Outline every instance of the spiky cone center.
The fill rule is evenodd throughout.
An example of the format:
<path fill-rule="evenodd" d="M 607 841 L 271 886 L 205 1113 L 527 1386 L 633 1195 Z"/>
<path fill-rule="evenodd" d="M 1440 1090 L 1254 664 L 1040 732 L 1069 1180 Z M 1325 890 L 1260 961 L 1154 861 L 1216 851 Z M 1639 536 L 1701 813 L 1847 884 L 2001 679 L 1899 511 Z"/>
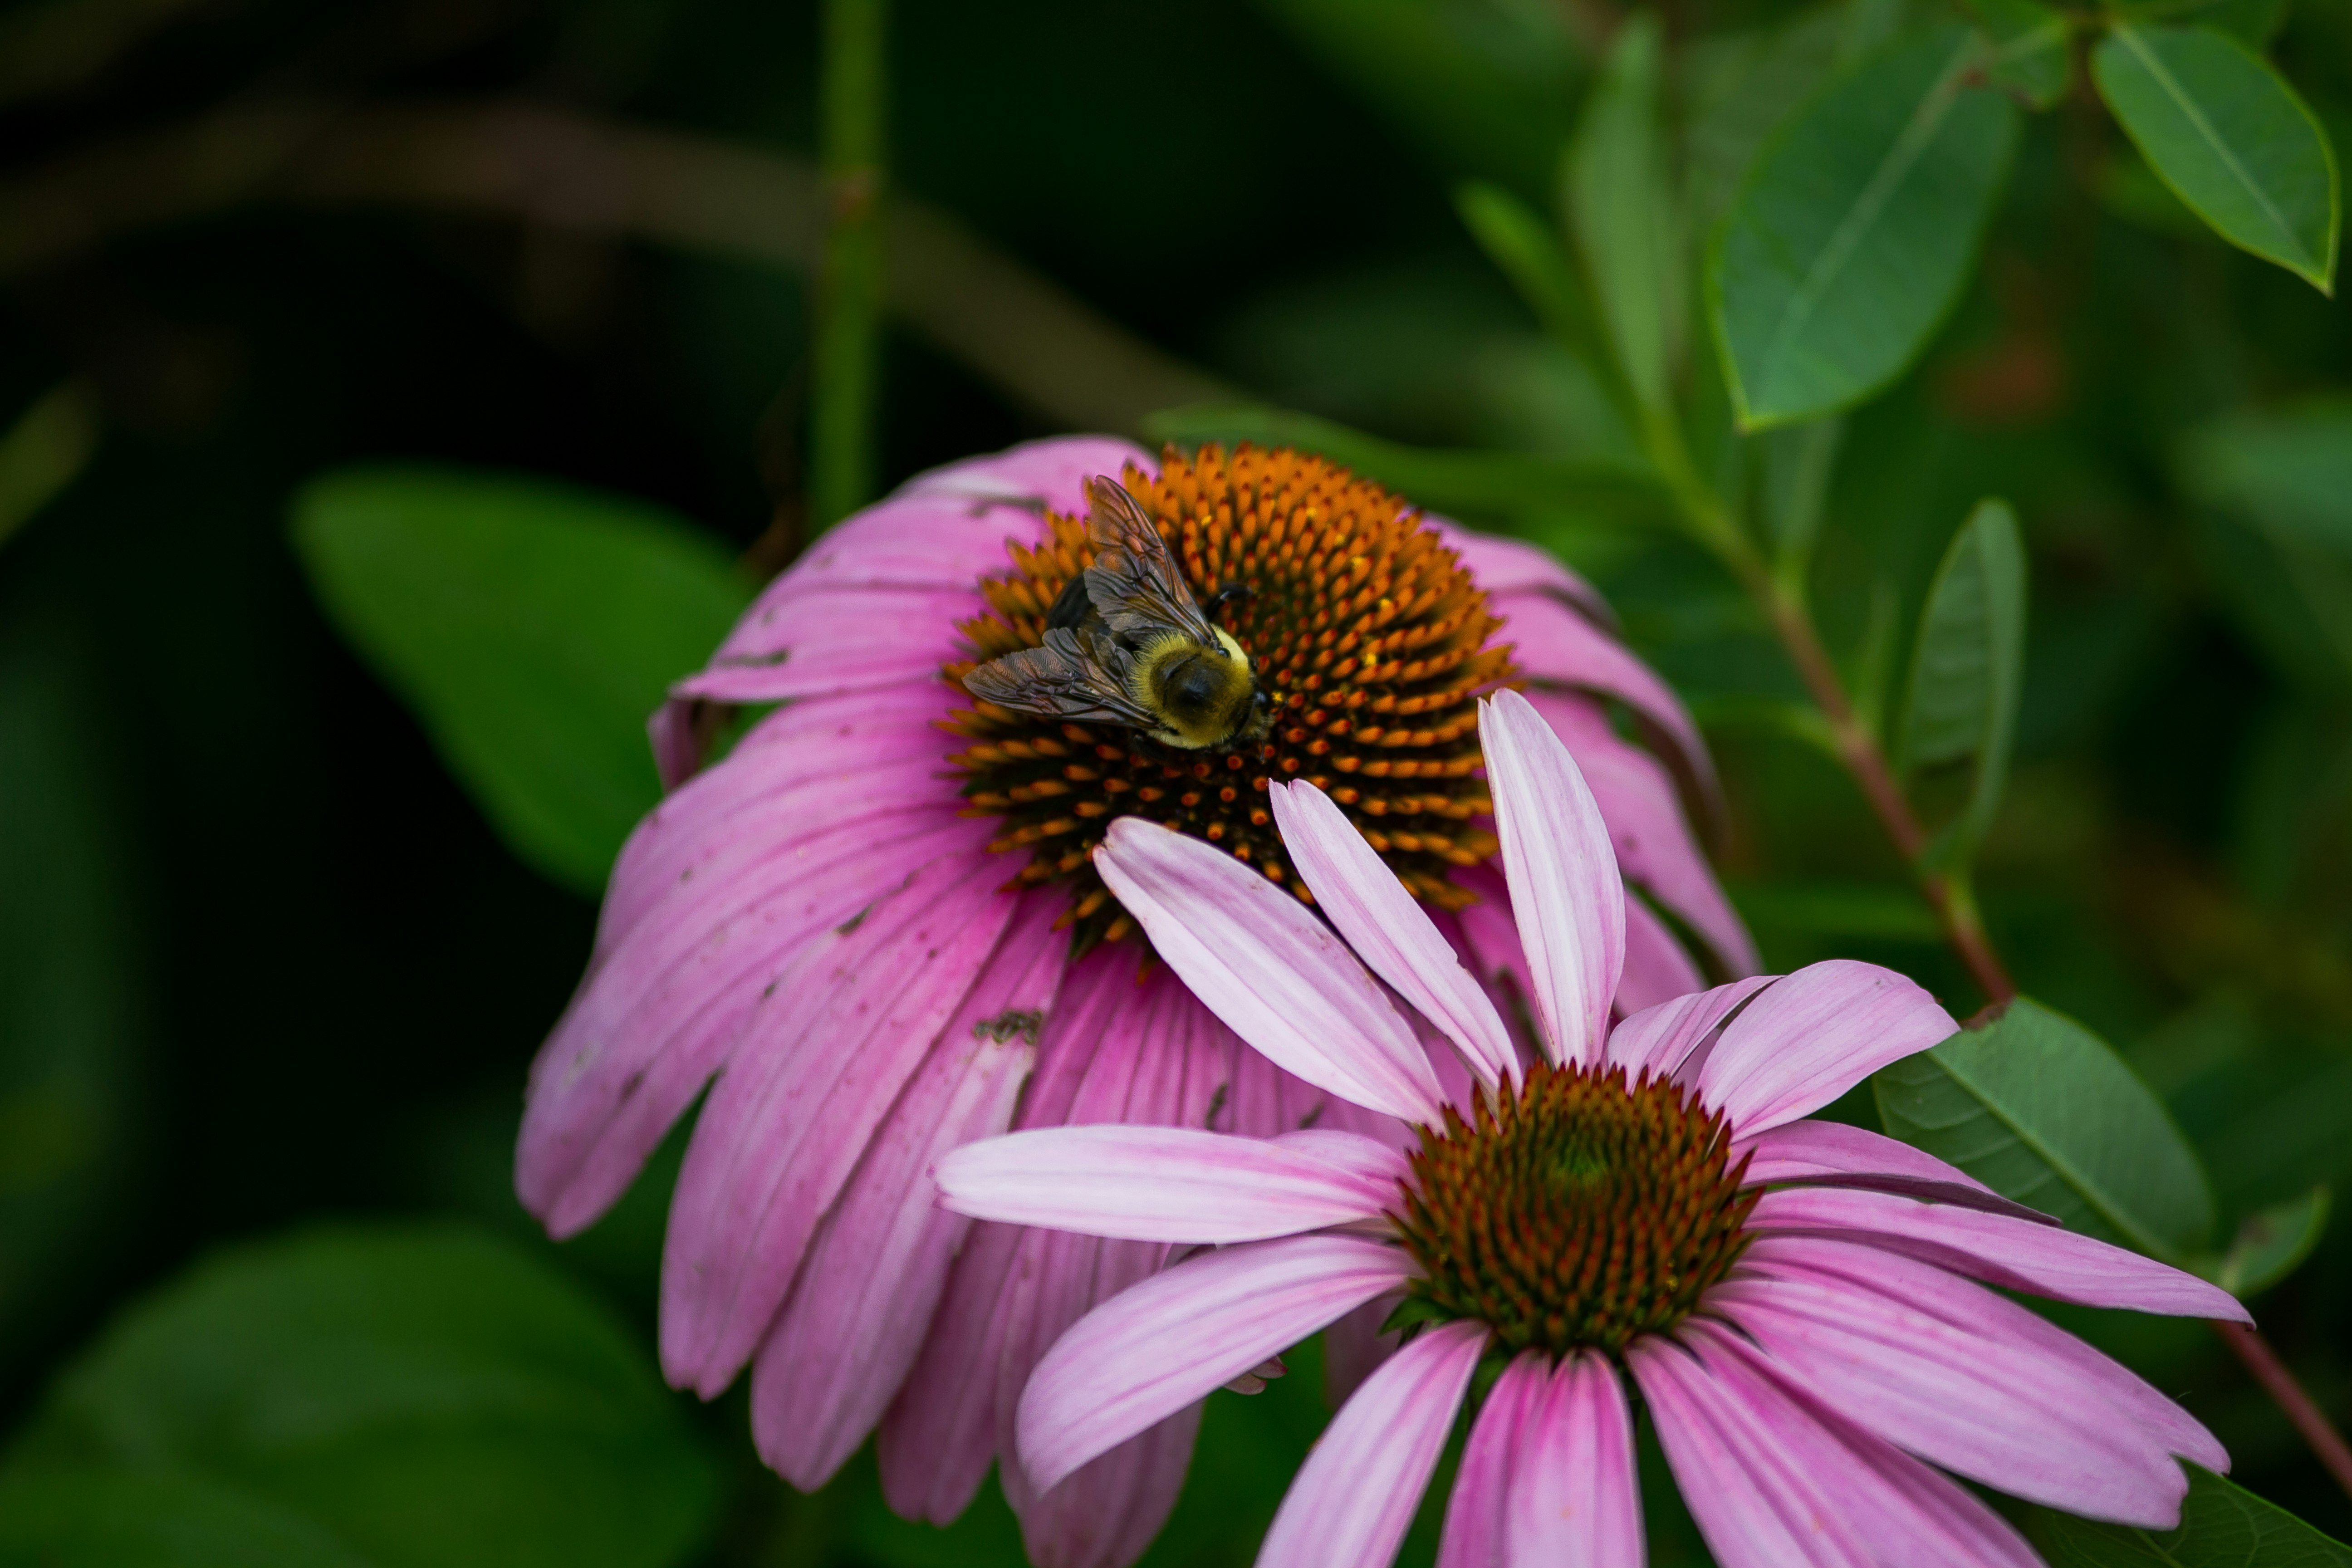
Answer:
<path fill-rule="evenodd" d="M 1453 910 L 1473 901 L 1447 875 L 1494 854 L 1475 701 L 1516 677 L 1508 647 L 1493 642 L 1503 624 L 1455 552 L 1400 497 L 1322 459 L 1292 451 L 1206 446 L 1190 459 L 1169 448 L 1157 479 L 1130 466 L 1120 478 L 1166 538 L 1200 604 L 1236 588 L 1216 617 L 1244 650 L 1274 714 L 1267 737 L 1209 751 L 1177 749 L 1122 725 L 1072 723 L 1019 713 L 977 699 L 948 724 L 966 743 L 949 759 L 961 773 L 968 814 L 1002 818 L 992 849 L 1028 856 L 1013 885 L 1067 884 L 1081 945 L 1131 930 L 1089 858 L 1115 818 L 1136 815 L 1212 842 L 1312 903 L 1283 847 L 1267 797 L 1270 782 L 1304 778 L 1328 793 L 1417 898 Z M 989 612 L 961 625 L 973 656 L 944 667 L 954 682 L 988 659 L 1042 644 L 1049 607 L 1094 555 L 1082 518 L 1047 511 L 1045 537 L 1035 548 L 1010 545 L 1011 569 L 981 581 Z"/>
<path fill-rule="evenodd" d="M 1704 1292 L 1727 1276 L 1745 1246 L 1744 1226 L 1759 1193 L 1739 1187 L 1746 1163 L 1730 1165 L 1728 1126 L 1691 1094 L 1666 1079 L 1629 1079 L 1624 1069 L 1559 1068 L 1538 1062 L 1520 1085 L 1481 1099 L 1467 1121 L 1449 1107 L 1443 1128 L 1423 1128 L 1395 1222 L 1423 1274 L 1412 1288 L 1411 1317 L 1481 1321 L 1512 1352 L 1533 1348 L 1560 1355 L 1588 1346 L 1616 1355 L 1638 1335 L 1667 1330 L 1696 1309 Z"/>

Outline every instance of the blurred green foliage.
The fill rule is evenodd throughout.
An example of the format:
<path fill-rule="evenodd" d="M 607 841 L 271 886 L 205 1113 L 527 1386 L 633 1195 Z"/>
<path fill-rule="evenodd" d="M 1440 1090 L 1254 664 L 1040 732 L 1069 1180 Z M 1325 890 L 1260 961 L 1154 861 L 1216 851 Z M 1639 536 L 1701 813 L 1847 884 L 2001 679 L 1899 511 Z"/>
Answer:
<path fill-rule="evenodd" d="M 2064 13 L 2021 0 L 1685 0 L 1651 16 L 1597 0 L 1226 0 L 979 8 L 899 0 L 889 41 L 891 185 L 966 222 L 982 248 L 902 258 L 950 270 L 883 347 L 882 479 L 1056 426 L 1002 389 L 1050 382 L 1074 408 L 1173 403 L 1148 435 L 1311 445 L 1435 508 L 1546 543 L 1593 579 L 1710 731 L 1730 797 L 1723 870 L 1775 970 L 1840 953 L 1904 968 L 1966 1015 L 1981 1000 L 1927 892 L 1839 762 L 1842 733 L 1923 765 L 1905 781 L 1924 817 L 1969 824 L 1957 868 L 2027 1000 L 1876 1085 L 1884 1121 L 2036 1205 L 2260 1290 L 2263 1326 L 2325 1407 L 2352 1416 L 2352 1244 L 2326 1213 L 2352 1168 L 2352 331 L 2331 298 L 2352 90 L 2352 3 L 2250 0 Z M 656 790 L 643 718 L 803 536 L 813 384 L 803 275 L 824 213 L 728 181 L 754 153 L 816 184 L 819 10 L 718 0 L 163 4 L 26 0 L 0 12 L 0 1364 L 17 1440 L 0 1487 L 0 1557 L 154 1563 L 461 1561 L 371 1509 L 367 1487 L 421 1485 L 407 1466 L 500 1451 L 431 1484 L 468 1500 L 480 1542 L 539 1542 L 586 1562 L 1013 1563 L 1018 1537 L 994 1492 L 947 1532 L 895 1520 L 863 1458 L 823 1494 L 796 1499 L 751 1458 L 740 1394 L 698 1412 L 657 1391 L 647 1349 L 672 1142 L 614 1215 L 561 1248 L 531 1233 L 507 1185 L 521 1069 L 580 971 L 604 866 Z M 2191 1325 L 2059 1312 L 2207 1419 L 2236 1458 L 2168 1539 L 2038 1516 L 2052 1563 L 2340 1563 L 2352 1508 L 2210 1334 Z M 1153 1563 L 1244 1562 L 1325 1414 L 1311 1346 L 1264 1395 L 1213 1397 L 1193 1477 Z M 342 155 L 292 163 L 206 115 L 429 101 L 567 113 L 522 165 L 491 140 L 400 138 L 363 115 L 299 121 Z M 278 1376 L 344 1444 L 307 1470 L 221 1415 Z M 661 201 L 621 220 L 596 125 L 662 130 Z M 1773 604 L 1808 616 L 1854 710 L 1847 731 L 1826 722 L 1778 639 Z M 1643 1501 L 1657 1563 L 1706 1561 L 1651 1443 Z M 406 1426 L 364 1396 L 371 1377 L 450 1394 Z M 504 1235 L 362 1220 L 425 1209 Z M 1433 1501 L 1407 1558 L 1434 1551 Z"/>

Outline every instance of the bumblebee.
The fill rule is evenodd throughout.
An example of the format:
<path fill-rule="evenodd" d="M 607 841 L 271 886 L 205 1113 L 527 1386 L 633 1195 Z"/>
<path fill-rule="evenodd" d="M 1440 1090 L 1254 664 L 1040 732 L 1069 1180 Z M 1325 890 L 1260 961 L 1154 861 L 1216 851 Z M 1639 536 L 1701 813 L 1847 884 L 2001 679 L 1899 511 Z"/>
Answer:
<path fill-rule="evenodd" d="M 1096 550 L 1094 562 L 1070 581 L 1048 611 L 1043 647 L 1006 654 L 966 674 L 963 684 L 973 696 L 1017 711 L 1078 721 L 1108 721 L 1140 730 L 1169 747 L 1198 751 L 1265 739 L 1273 717 L 1245 650 L 1210 616 L 1243 589 L 1229 587 L 1213 597 L 1208 613 L 1196 601 L 1175 558 L 1150 519 L 1124 487 L 1106 476 L 1088 479 L 1088 536 Z"/>

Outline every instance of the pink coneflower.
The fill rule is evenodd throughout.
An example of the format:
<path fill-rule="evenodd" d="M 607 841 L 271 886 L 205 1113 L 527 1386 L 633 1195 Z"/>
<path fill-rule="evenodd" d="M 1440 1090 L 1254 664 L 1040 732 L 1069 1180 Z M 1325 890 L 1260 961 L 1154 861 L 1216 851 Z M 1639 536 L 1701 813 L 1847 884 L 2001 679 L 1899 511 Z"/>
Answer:
<path fill-rule="evenodd" d="M 1308 784 L 1276 786 L 1274 807 L 1295 862 L 1360 963 L 1319 921 L 1193 842 L 1141 822 L 1118 823 L 1097 859 L 1163 959 L 1247 1042 L 1299 1078 L 1413 1125 L 1412 1144 L 1322 1128 L 1261 1140 L 1178 1128 L 1077 1127 L 1025 1131 L 956 1151 L 937 1167 L 946 1201 L 966 1214 L 1146 1242 L 1210 1247 L 1093 1310 L 1043 1356 L 1017 1412 L 1018 1455 L 1045 1496 L 1075 1468 L 1367 1303 L 1391 1298 L 1409 1338 L 1344 1405 L 1291 1485 L 1258 1562 L 1370 1568 L 1393 1557 L 1483 1359 L 1500 1367 L 1472 1427 L 1444 1521 L 1442 1567 L 1563 1563 L 1633 1568 L 1643 1555 L 1626 1376 L 1640 1389 L 1685 1499 L 1725 1568 L 1937 1568 L 2037 1562 L 2019 1534 L 1946 1471 L 2073 1512 L 2154 1528 L 2175 1524 L 2187 1481 L 2174 1455 L 2221 1470 L 2228 1458 L 2203 1427 L 2133 1373 L 1986 1285 L 2093 1305 L 2243 1320 L 2228 1294 L 2162 1264 L 2062 1229 L 1918 1151 L 1851 1126 L 1802 1120 L 1873 1070 L 1948 1036 L 1954 1024 L 1916 984 L 1879 967 L 1840 961 L 1681 997 L 1606 1027 L 1622 951 L 1621 884 L 1602 822 L 1570 754 L 1528 704 L 1507 691 L 1481 710 L 1485 749 L 1542 1051 L 1523 1067 L 1486 994 L 1328 796 Z M 1450 1090 L 1379 982 L 1410 1002 L 1459 1052 Z"/>
<path fill-rule="evenodd" d="M 799 1487 L 821 1485 L 878 1426 L 886 1495 L 902 1512 L 943 1522 L 961 1513 L 1009 1440 L 1013 1401 L 1037 1355 L 1094 1303 L 1159 1268 L 1165 1247 L 969 1223 L 936 1208 L 926 1171 L 942 1152 L 1009 1127 L 1126 1121 L 1273 1134 L 1322 1116 L 1326 1095 L 1251 1054 L 1162 967 L 1138 984 L 1143 948 L 1088 855 L 1115 821 L 1165 824 L 1285 902 L 1299 884 L 1267 797 L 1271 780 L 1312 778 L 1348 812 L 1486 982 L 1516 965 L 1471 703 L 1504 681 L 1524 682 L 1585 763 L 1634 880 L 1704 941 L 1717 973 L 1747 973 L 1753 954 L 1691 839 L 1676 789 L 1709 790 L 1706 757 L 1681 706 L 1615 639 L 1591 591 L 1536 550 L 1461 531 L 1317 459 L 1246 449 L 1153 462 L 1124 442 L 1047 441 L 927 475 L 815 542 L 654 721 L 655 745 L 675 793 L 635 831 L 614 868 L 588 975 L 533 1068 L 517 1164 L 521 1198 L 560 1237 L 594 1221 L 708 1085 L 672 1207 L 662 1289 L 660 1352 L 671 1381 L 713 1396 L 752 1363 L 752 1428 L 763 1458 Z M 981 661 L 1038 645 L 1055 596 L 1094 559 L 1084 483 L 1121 475 L 1207 602 L 1252 658 L 1273 720 L 1250 742 L 1177 751 L 1120 723 L 1051 720 L 977 700 L 960 682 Z M 1183 1415 L 1105 1456 L 1043 1502 L 1002 1468 L 1036 1560 L 1055 1568 L 1121 1564 L 1140 1552 L 1173 1502 L 1192 1447 Z M 1698 972 L 1647 903 L 1629 903 L 1625 1008 L 1691 989 Z M 719 763 L 696 774 L 715 709 L 778 702 Z M 1657 750 L 1620 738 L 1612 710 Z"/>

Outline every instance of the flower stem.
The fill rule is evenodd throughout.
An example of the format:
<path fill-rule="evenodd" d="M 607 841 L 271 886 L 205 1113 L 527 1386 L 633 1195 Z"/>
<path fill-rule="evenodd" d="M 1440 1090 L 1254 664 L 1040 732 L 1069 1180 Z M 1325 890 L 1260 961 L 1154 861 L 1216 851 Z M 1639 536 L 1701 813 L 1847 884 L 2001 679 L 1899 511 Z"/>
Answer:
<path fill-rule="evenodd" d="M 824 254 L 817 279 L 811 373 L 810 510 L 815 528 L 827 528 L 871 499 L 876 482 L 876 434 L 884 281 L 883 220 L 887 98 L 887 0 L 826 0 L 821 87 L 822 158 L 828 207 Z"/>
<path fill-rule="evenodd" d="M 1836 752 L 1894 845 L 1912 868 L 1952 947 L 1992 1004 L 2005 1003 L 2017 992 L 1983 925 L 1969 879 L 1934 868 L 1927 860 L 1927 838 L 1890 766 L 1873 726 L 1857 712 L 1813 623 L 1800 573 L 1772 571 L 1733 516 L 1689 462 L 1677 432 L 1653 433 L 1651 451 L 1695 538 L 1715 553 L 1743 586 L 1772 628 L 1827 722 Z M 2295 1427 L 2333 1478 L 2352 1495 L 2352 1448 L 2261 1334 L 2250 1326 L 2216 1321 L 2211 1325 Z"/>

